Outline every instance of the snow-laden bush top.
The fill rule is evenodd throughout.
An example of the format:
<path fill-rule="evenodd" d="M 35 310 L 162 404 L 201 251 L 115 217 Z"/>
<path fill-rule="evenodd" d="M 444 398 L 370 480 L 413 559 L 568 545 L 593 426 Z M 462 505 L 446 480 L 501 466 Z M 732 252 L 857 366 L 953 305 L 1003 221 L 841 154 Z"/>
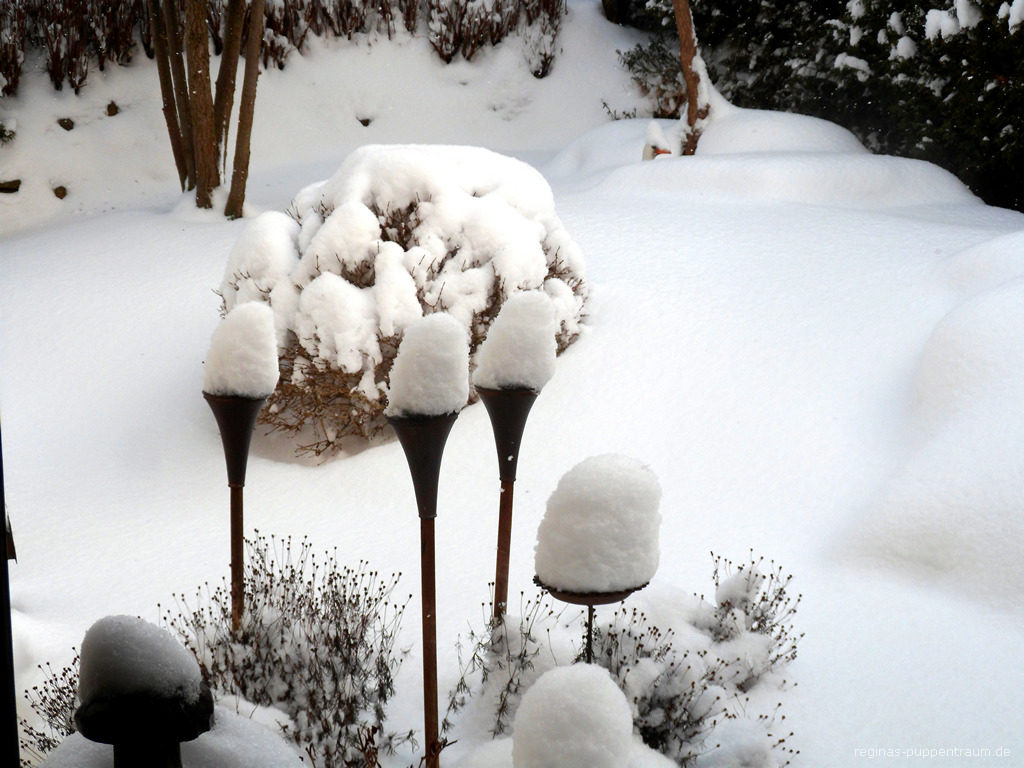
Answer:
<path fill-rule="evenodd" d="M 660 484 L 652 471 L 638 460 L 615 454 L 607 454 L 586 459 L 564 474 L 548 500 L 546 513 L 538 529 L 535 553 L 535 572 L 542 583 L 556 589 L 578 592 L 608 592 L 639 587 L 649 582 L 656 572 L 659 560 Z"/>
<path fill-rule="evenodd" d="M 206 361 L 203 390 L 213 395 L 234 395 L 253 398 L 267 397 L 275 389 L 279 375 L 273 312 L 263 303 L 251 301 L 235 306 L 215 329 Z"/>
<path fill-rule="evenodd" d="M 554 309 L 549 297 L 541 291 L 526 291 L 512 296 L 506 301 L 477 352 L 477 366 L 473 380 L 476 386 L 494 389 L 511 388 L 523 388 L 540 391 L 554 373 L 556 354 L 556 326 Z"/>
<path fill-rule="evenodd" d="M 543 674 L 524 694 L 515 718 L 513 729 L 513 768 L 621 768 L 629 764 L 633 746 L 633 721 L 631 709 L 624 695 L 605 669 L 594 665 L 578 664 L 567 667 L 557 667 Z"/>
<path fill-rule="evenodd" d="M 447 313 L 437 313 L 423 318 L 408 327 L 392 367 L 386 416 L 434 416 L 458 412 L 466 403 L 468 395 L 468 340 L 465 327 Z"/>
<path fill-rule="evenodd" d="M 307 448 L 319 454 L 347 434 L 369 436 L 380 430 L 388 372 L 405 328 L 423 315 L 446 311 L 469 330 L 470 353 L 474 354 L 504 302 L 517 292 L 531 290 L 545 293 L 553 305 L 557 347 L 562 350 L 578 336 L 586 293 L 581 253 L 556 216 L 551 189 L 540 173 L 525 163 L 478 147 L 369 145 L 353 152 L 331 179 L 306 187 L 295 196 L 287 214 L 265 213 L 250 222 L 231 253 L 220 290 L 227 311 L 240 302 L 254 299 L 268 303 L 275 313 L 282 380 L 260 419 L 286 431 L 297 432 L 309 426 L 315 439 Z"/>
<path fill-rule="evenodd" d="M 118 615 L 99 619 L 87 632 L 82 642 L 79 685 L 79 696 L 83 705 L 99 700 L 132 694 L 149 694 L 164 698 L 180 697 L 191 703 L 197 701 L 200 694 L 201 676 L 199 666 L 192 654 L 165 630 L 136 617 Z"/>

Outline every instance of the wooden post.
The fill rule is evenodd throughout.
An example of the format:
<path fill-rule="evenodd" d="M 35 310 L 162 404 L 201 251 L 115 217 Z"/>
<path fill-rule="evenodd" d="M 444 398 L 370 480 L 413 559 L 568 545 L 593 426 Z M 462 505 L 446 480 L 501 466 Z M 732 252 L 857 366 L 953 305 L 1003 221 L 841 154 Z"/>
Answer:
<path fill-rule="evenodd" d="M 514 482 L 501 480 L 501 493 L 499 501 L 499 516 L 494 601 L 493 600 L 493 617 L 496 621 L 507 612 L 511 539 L 513 508 Z"/>
<path fill-rule="evenodd" d="M 438 768 L 441 748 L 438 738 L 438 694 L 437 671 L 436 617 L 435 551 L 434 518 L 421 518 L 421 571 L 423 666 L 424 686 L 424 715 L 426 768 Z"/>
<path fill-rule="evenodd" d="M 698 120 L 706 118 L 709 112 L 709 104 L 700 102 L 699 97 L 701 77 L 695 65 L 697 54 L 697 42 L 692 20 L 689 0 L 673 0 L 674 13 L 680 43 L 681 65 L 687 92 L 687 124 L 688 128 L 682 152 L 683 155 L 694 155 L 700 135 L 697 125 Z"/>

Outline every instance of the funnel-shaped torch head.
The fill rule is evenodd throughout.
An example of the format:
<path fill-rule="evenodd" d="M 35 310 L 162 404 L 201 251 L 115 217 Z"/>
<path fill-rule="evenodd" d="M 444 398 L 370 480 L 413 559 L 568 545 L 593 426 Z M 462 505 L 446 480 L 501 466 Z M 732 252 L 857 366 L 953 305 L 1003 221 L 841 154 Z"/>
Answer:
<path fill-rule="evenodd" d="M 458 414 L 452 413 L 433 416 L 386 417 L 394 429 L 405 452 L 414 487 L 420 519 L 431 519 L 436 517 L 438 485 L 440 469 L 445 443 Z"/>
<path fill-rule="evenodd" d="M 244 487 L 249 449 L 252 435 L 258 414 L 267 398 L 253 398 L 231 395 L 214 395 L 204 391 L 203 396 L 210 405 L 219 427 L 225 455 L 229 487 Z"/>
<path fill-rule="evenodd" d="M 538 395 L 536 391 L 524 388 L 506 389 L 493 389 L 477 387 L 477 391 L 486 408 L 492 425 L 498 458 L 500 481 L 505 482 L 515 482 L 516 472 L 521 441 L 528 415 Z"/>

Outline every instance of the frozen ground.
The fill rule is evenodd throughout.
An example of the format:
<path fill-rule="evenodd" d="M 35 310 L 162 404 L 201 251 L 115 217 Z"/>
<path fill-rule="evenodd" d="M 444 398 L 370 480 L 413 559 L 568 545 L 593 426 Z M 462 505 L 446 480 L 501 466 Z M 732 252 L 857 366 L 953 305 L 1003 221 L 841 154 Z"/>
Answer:
<path fill-rule="evenodd" d="M 990 757 L 948 758 L 944 765 L 1017 765 L 1023 756 L 1024 474 L 1018 454 L 1024 434 L 1024 215 L 982 205 L 948 174 L 929 164 L 868 155 L 844 130 L 806 118 L 735 110 L 719 103 L 697 157 L 639 162 L 645 121 L 605 122 L 600 100 L 622 110 L 637 101 L 613 54 L 630 41 L 587 4 L 573 3 L 554 75 L 533 81 L 514 48 L 501 48 L 475 64 L 442 68 L 422 41 L 351 49 L 325 46 L 262 79 L 250 200 L 254 210 L 283 209 L 300 187 L 330 175 L 348 152 L 366 141 L 469 142 L 536 163 L 554 187 L 557 213 L 583 251 L 594 293 L 587 333 L 563 356 L 531 414 L 519 463 L 510 583 L 530 591 L 536 529 L 559 476 L 588 455 L 623 452 L 649 463 L 663 486 L 660 569 L 653 585 L 630 600 L 667 617 L 682 594 L 710 592 L 710 550 L 739 561 L 751 548 L 783 565 L 804 597 L 795 623 L 805 633 L 783 702 L 799 766 L 914 765 L 928 757 L 879 756 L 874 750 L 991 749 Z M 17 195 L 0 197 L 0 403 L 3 409 L 6 493 L 20 557 L 12 572 L 16 665 L 21 689 L 38 681 L 38 662 L 66 663 L 92 621 L 106 614 L 136 614 L 153 621 L 175 594 L 227 575 L 227 493 L 219 436 L 201 392 L 203 358 L 218 319 L 215 289 L 242 224 L 197 211 L 176 193 L 150 68 L 94 78 L 82 98 L 54 94 L 29 78 L 25 96 L 0 108 L 17 114 L 20 137 L 0 153 L 0 168 L 65 180 L 72 194 L 60 203 L 39 178 Z M 418 545 L 414 501 L 401 448 L 392 440 L 318 466 L 294 460 L 280 438 L 258 437 L 249 466 L 246 513 L 249 530 L 310 537 L 317 549 L 337 546 L 344 560 L 407 573 L 402 584 L 414 592 Z M 488 418 L 478 404 L 461 414 L 445 450 L 438 520 L 440 684 L 446 690 L 456 676 L 455 638 L 471 622 L 479 627 L 493 560 L 498 485 Z M 403 628 L 412 651 L 399 679 L 394 726 L 419 726 L 418 606 L 414 597 Z M 64 133 L 55 117 L 99 114 L 111 97 L 132 108 Z"/>

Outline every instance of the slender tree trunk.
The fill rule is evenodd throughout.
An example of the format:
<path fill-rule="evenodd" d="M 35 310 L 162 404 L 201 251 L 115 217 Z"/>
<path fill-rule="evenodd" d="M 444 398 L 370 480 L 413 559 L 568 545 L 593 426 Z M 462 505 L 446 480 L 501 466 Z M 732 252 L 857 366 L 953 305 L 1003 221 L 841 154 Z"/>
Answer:
<path fill-rule="evenodd" d="M 220 185 L 217 151 L 217 146 L 210 73 L 209 39 L 206 21 L 206 0 L 185 0 L 186 17 L 185 34 L 185 46 L 188 69 L 188 80 L 196 169 L 196 206 L 202 208 L 212 208 L 212 190 Z"/>
<path fill-rule="evenodd" d="M 697 52 L 697 42 L 691 15 L 689 0 L 673 0 L 674 13 L 680 44 L 682 70 L 687 92 L 687 132 L 683 150 L 683 155 L 694 155 L 700 135 L 698 120 L 706 118 L 709 112 L 708 102 L 700 103 L 701 75 L 696 66 Z"/>
<path fill-rule="evenodd" d="M 163 0 L 164 23 L 168 44 L 168 50 L 179 122 L 179 130 L 182 137 L 182 147 L 185 159 L 186 179 L 186 189 L 194 189 L 196 181 L 195 151 L 189 94 L 184 57 L 184 47 L 179 22 L 179 15 L 177 0 Z"/>
<path fill-rule="evenodd" d="M 159 0 L 148 0 L 148 17 L 155 59 L 157 63 L 163 110 L 175 163 L 182 191 L 185 191 L 187 174 L 184 152 L 169 60 L 167 39 L 159 4 Z"/>
<path fill-rule="evenodd" d="M 250 16 L 246 49 L 244 77 L 240 104 L 239 123 L 235 143 L 235 151 L 231 187 L 224 214 L 230 218 L 238 218 L 242 216 L 250 153 L 250 145 L 257 85 L 260 63 L 260 51 L 264 30 L 264 16 L 265 0 L 252 0 L 250 7 Z"/>
<path fill-rule="evenodd" d="M 227 148 L 230 122 L 245 13 L 245 0 L 229 0 L 225 27 L 224 42 L 216 84 L 214 102 L 214 117 L 217 136 L 218 153 L 221 158 L 222 172 L 226 174 Z"/>

